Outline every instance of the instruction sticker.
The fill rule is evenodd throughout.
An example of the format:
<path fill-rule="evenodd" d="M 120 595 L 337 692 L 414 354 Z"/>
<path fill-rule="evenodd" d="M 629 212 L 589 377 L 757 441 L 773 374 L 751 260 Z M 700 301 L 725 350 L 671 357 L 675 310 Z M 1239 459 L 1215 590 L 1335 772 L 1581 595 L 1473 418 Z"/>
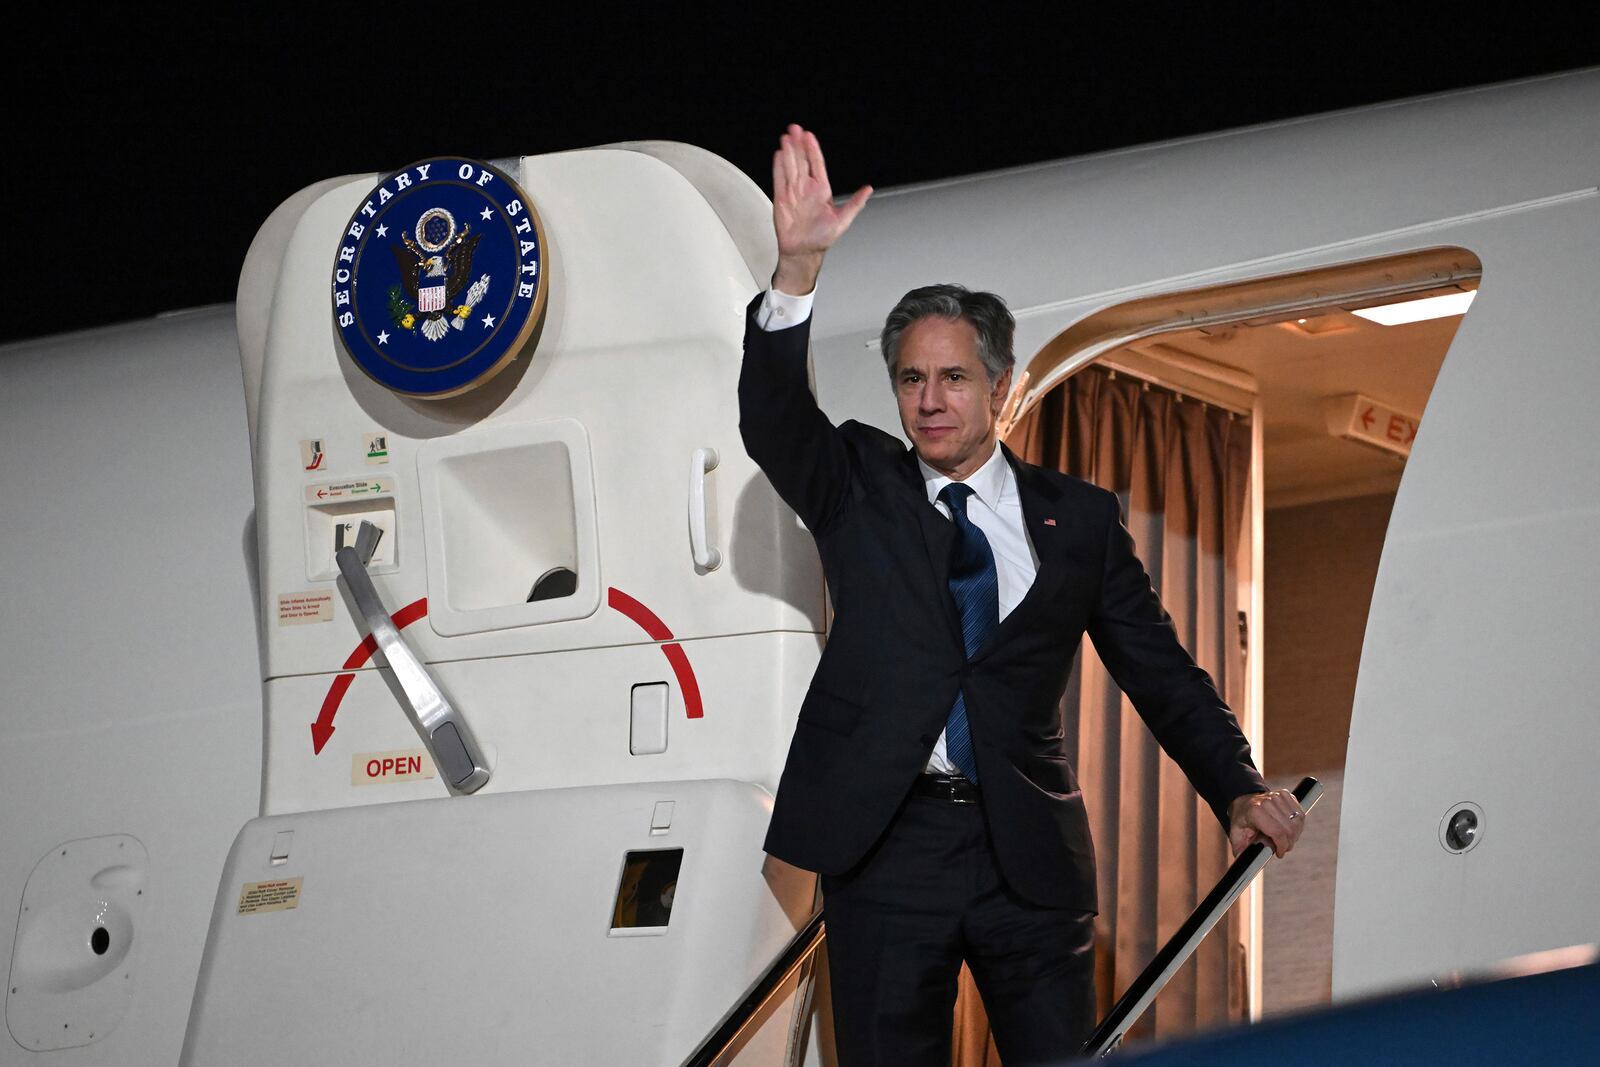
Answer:
<path fill-rule="evenodd" d="M 310 485 L 305 488 L 305 501 L 314 504 L 351 499 L 359 499 L 366 496 L 393 495 L 393 481 L 388 479 L 374 478 Z"/>
<path fill-rule="evenodd" d="M 238 914 L 246 915 L 288 910 L 297 908 L 303 879 L 298 877 L 292 879 L 247 883 L 242 887 L 238 907 Z"/>
<path fill-rule="evenodd" d="M 315 471 L 323 469 L 325 458 L 324 443 L 322 439 L 301 439 L 300 444 L 301 461 L 305 471 Z"/>
<path fill-rule="evenodd" d="M 285 626 L 330 622 L 334 617 L 334 597 L 332 591 L 310 591 L 278 595 L 278 625 Z"/>
<path fill-rule="evenodd" d="M 351 778 L 353 785 L 383 784 L 421 779 L 431 779 L 435 777 L 434 765 L 425 749 L 358 754 L 353 756 Z"/>
<path fill-rule="evenodd" d="M 387 432 L 365 433 L 363 439 L 363 447 L 368 465 L 383 465 L 389 463 L 389 454 L 387 436 Z"/>

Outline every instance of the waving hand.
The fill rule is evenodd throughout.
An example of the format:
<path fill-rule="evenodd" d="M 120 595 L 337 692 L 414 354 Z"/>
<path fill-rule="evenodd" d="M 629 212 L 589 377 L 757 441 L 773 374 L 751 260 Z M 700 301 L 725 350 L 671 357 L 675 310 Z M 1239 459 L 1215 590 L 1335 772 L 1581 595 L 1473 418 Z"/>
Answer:
<path fill-rule="evenodd" d="M 816 135 L 792 124 L 782 136 L 773 160 L 773 215 L 780 259 L 773 283 L 778 289 L 798 296 L 813 290 L 824 254 L 849 227 L 872 193 L 871 186 L 863 186 L 844 204 L 835 206 L 821 149 Z"/>

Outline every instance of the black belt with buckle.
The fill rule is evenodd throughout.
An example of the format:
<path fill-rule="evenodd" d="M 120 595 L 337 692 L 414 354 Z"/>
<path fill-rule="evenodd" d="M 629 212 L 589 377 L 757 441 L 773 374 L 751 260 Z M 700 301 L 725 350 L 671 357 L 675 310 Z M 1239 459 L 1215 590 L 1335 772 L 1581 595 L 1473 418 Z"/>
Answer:
<path fill-rule="evenodd" d="M 912 794 L 961 804 L 976 804 L 982 799 L 977 784 L 963 776 L 953 776 L 924 772 L 914 780 Z"/>

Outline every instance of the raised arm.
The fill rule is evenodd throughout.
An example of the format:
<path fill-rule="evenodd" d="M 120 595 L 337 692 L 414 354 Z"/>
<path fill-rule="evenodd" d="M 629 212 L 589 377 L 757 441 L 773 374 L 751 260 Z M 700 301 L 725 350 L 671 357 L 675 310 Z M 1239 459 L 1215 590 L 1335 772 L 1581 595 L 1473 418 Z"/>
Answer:
<path fill-rule="evenodd" d="M 774 321 L 765 297 L 757 297 L 747 312 L 744 359 L 739 383 L 740 429 L 747 451 L 810 530 L 819 533 L 837 511 L 849 483 L 849 460 L 841 435 L 817 406 L 807 378 L 808 317 L 796 323 Z M 773 287 L 792 296 L 806 296 L 814 290 L 824 254 L 849 226 L 872 192 L 864 186 L 847 203 L 835 206 L 817 136 L 793 124 L 782 136 L 773 160 L 773 220 L 780 254 Z"/>

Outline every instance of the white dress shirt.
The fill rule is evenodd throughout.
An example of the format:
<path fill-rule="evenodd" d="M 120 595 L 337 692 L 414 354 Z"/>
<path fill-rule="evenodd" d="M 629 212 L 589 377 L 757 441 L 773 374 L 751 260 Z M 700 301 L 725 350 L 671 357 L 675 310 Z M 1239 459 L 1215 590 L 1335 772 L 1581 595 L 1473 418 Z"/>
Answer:
<path fill-rule="evenodd" d="M 772 332 L 803 323 L 811 314 L 815 291 L 801 296 L 794 296 L 772 288 L 766 291 L 761 307 L 757 309 L 756 316 L 757 325 L 764 331 Z"/>
<path fill-rule="evenodd" d="M 973 491 L 966 504 L 967 518 L 986 536 L 994 556 L 998 581 L 998 619 L 1003 621 L 1022 600 L 1033 583 L 1038 567 L 1037 556 L 1027 535 L 1014 472 L 996 443 L 993 452 L 981 467 L 964 481 Z M 929 500 L 943 516 L 950 518 L 949 509 L 937 499 L 940 491 L 954 480 L 930 468 L 919 456 L 917 461 Z M 948 775 L 961 773 L 947 757 L 945 736 L 942 730 L 927 764 L 927 771 Z"/>
<path fill-rule="evenodd" d="M 987 461 L 964 482 L 974 491 L 967 501 L 967 517 L 986 537 L 994 554 L 998 581 L 998 618 L 1003 621 L 1021 601 L 1034 581 L 1038 567 L 1037 555 L 1027 535 L 1015 475 L 997 443 Z M 770 288 L 756 312 L 756 323 L 762 330 L 775 331 L 799 324 L 809 319 L 815 293 L 795 296 Z M 937 499 L 940 491 L 953 480 L 930 467 L 918 457 L 917 461 L 929 502 L 948 520 L 951 516 L 947 507 Z M 961 773 L 947 757 L 945 734 L 941 731 L 926 767 L 929 772 L 948 775 Z"/>

